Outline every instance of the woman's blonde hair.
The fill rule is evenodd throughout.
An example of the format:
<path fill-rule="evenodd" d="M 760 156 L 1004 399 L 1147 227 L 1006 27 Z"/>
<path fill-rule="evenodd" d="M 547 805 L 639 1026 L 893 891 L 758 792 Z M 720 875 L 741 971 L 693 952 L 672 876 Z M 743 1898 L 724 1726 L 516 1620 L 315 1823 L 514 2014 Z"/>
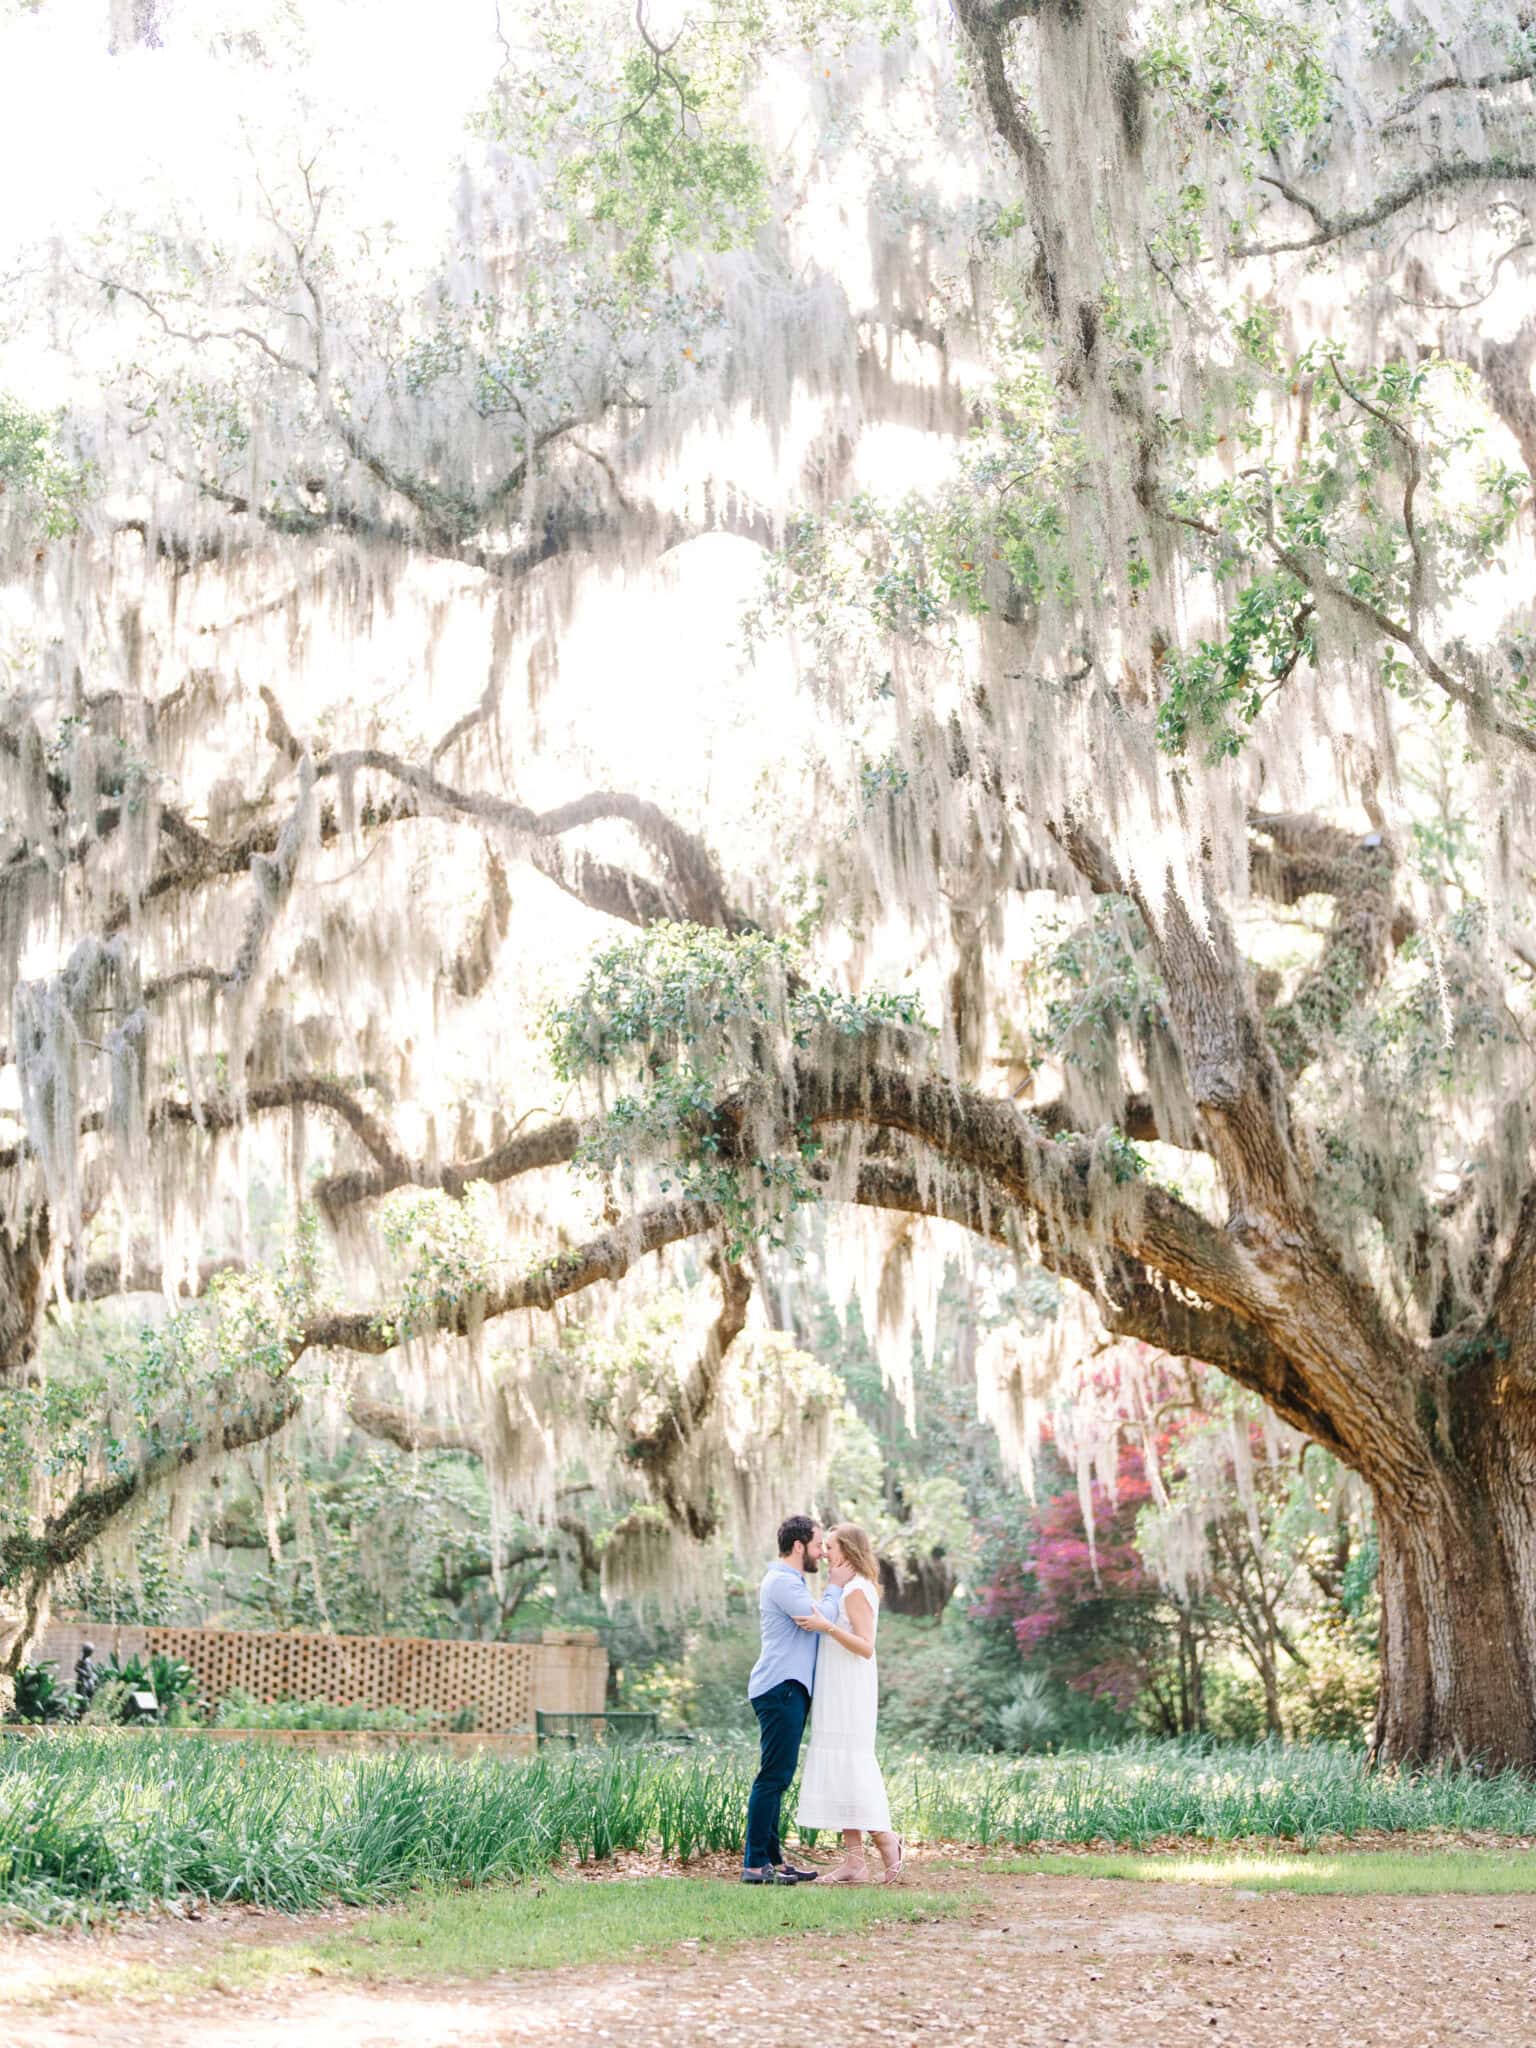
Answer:
<path fill-rule="evenodd" d="M 853 1567 L 856 1574 L 870 1580 L 878 1590 L 880 1584 L 880 1568 L 870 1537 L 862 1526 L 847 1522 L 834 1524 L 827 1532 L 828 1537 L 836 1539 L 846 1559 Z"/>

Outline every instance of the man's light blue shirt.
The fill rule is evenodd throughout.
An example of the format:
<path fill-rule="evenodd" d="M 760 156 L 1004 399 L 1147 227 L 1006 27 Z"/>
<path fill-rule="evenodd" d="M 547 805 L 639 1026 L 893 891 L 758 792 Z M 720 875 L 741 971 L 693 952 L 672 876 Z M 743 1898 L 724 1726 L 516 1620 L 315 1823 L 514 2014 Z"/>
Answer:
<path fill-rule="evenodd" d="M 820 1634 L 797 1628 L 793 1616 L 820 1613 L 834 1620 L 840 1598 L 839 1588 L 831 1587 L 821 1601 L 814 1600 L 804 1574 L 791 1565 L 779 1561 L 770 1567 L 762 1582 L 759 1596 L 762 1650 L 749 1678 L 748 1697 L 752 1700 L 786 1680 L 796 1680 L 813 1694 Z"/>

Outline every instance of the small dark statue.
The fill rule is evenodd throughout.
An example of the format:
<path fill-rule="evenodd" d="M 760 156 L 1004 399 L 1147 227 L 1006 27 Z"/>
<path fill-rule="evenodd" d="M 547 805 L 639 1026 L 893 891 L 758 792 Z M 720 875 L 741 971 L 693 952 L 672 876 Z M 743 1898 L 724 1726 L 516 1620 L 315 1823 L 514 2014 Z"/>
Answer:
<path fill-rule="evenodd" d="M 102 1673 L 94 1660 L 94 1646 L 87 1641 L 82 1647 L 74 1668 L 74 1689 L 80 1701 L 82 1711 L 89 1706 L 101 1682 Z"/>

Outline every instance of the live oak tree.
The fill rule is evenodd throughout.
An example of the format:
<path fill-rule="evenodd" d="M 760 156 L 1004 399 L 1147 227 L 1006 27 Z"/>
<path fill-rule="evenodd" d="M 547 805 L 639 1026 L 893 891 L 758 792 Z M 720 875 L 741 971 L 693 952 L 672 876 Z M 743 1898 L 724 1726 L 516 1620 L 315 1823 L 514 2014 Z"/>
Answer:
<path fill-rule="evenodd" d="M 14 590 L 1 885 L 15 1132 L 0 1162 L 0 1351 L 11 1441 L 64 1440 L 3 1556 L 29 1619 L 56 1573 L 175 1475 L 273 1436 L 312 1394 L 312 1361 L 398 1356 L 420 1421 L 444 1340 L 479 1358 L 500 1319 L 561 1308 L 695 1238 L 711 1247 L 711 1316 L 624 1415 L 575 1395 L 586 1368 L 532 1328 L 479 1409 L 502 1480 L 536 1501 L 562 1428 L 617 1431 L 645 1493 L 621 1587 L 751 1506 L 758 1372 L 740 1366 L 750 1298 L 816 1203 L 893 1217 L 891 1294 L 931 1220 L 1001 1243 L 1090 1302 L 1104 1333 L 1218 1368 L 1362 1477 L 1375 1498 L 1382 1553 L 1382 1756 L 1536 1763 L 1536 1185 L 1531 1142 L 1528 461 L 1535 443 L 1528 209 L 1536 173 L 1530 26 L 1498 9 L 1415 33 L 1367 9 L 957 0 L 942 19 L 880 5 L 527 16 L 497 48 L 442 164 L 445 210 L 415 240 L 391 210 L 398 133 L 326 140 L 303 104 L 308 29 L 230 15 L 205 49 L 171 17 L 121 63 L 169 64 L 253 115 L 241 179 L 223 159 L 156 212 L 108 213 L 15 265 L 16 346 L 42 331 L 75 367 L 58 414 L 19 391 L 0 419 Z M 583 784 L 575 645 L 725 534 L 764 557 L 749 616 L 711 648 L 723 694 L 745 648 L 784 728 L 740 786 L 667 806 L 652 788 Z M 210 1296 L 119 1361 L 96 1402 L 34 1381 L 44 1313 L 132 1289 Z M 324 1222 L 264 1268 L 214 1218 L 281 1122 L 289 1179 Z M 588 968 L 517 976 L 550 939 L 550 889 L 571 906 L 554 952 L 602 939 Z M 815 1415 L 767 1430 L 812 1456 Z M 546 994 L 545 1061 L 530 1056 L 527 1018 Z M 1030 1409 L 1028 1361 L 992 1399 Z M 690 709 L 656 702 L 686 756 Z"/>

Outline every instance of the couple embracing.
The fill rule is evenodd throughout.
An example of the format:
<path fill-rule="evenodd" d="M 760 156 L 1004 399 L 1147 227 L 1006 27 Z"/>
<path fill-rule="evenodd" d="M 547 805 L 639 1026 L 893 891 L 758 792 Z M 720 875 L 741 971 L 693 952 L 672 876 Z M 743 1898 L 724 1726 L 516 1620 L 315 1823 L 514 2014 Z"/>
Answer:
<path fill-rule="evenodd" d="M 749 1798 L 742 1882 L 752 1884 L 864 1882 L 868 1875 L 862 1836 L 871 1834 L 883 1864 L 883 1883 L 900 1880 L 903 1845 L 891 1829 L 887 1798 L 875 1752 L 878 1694 L 875 1642 L 880 1598 L 878 1565 L 865 1530 L 845 1522 L 823 1532 L 810 1518 L 789 1517 L 778 1531 L 778 1554 L 759 1590 L 762 1648 L 747 1689 L 761 1729 L 761 1759 Z M 826 1873 L 793 1867 L 784 1860 L 779 1834 L 781 1801 L 795 1773 L 807 1719 L 812 1729 L 796 1816 L 799 1828 L 841 1832 L 843 1861 Z M 807 1582 L 826 1562 L 828 1589 L 819 1600 Z"/>

